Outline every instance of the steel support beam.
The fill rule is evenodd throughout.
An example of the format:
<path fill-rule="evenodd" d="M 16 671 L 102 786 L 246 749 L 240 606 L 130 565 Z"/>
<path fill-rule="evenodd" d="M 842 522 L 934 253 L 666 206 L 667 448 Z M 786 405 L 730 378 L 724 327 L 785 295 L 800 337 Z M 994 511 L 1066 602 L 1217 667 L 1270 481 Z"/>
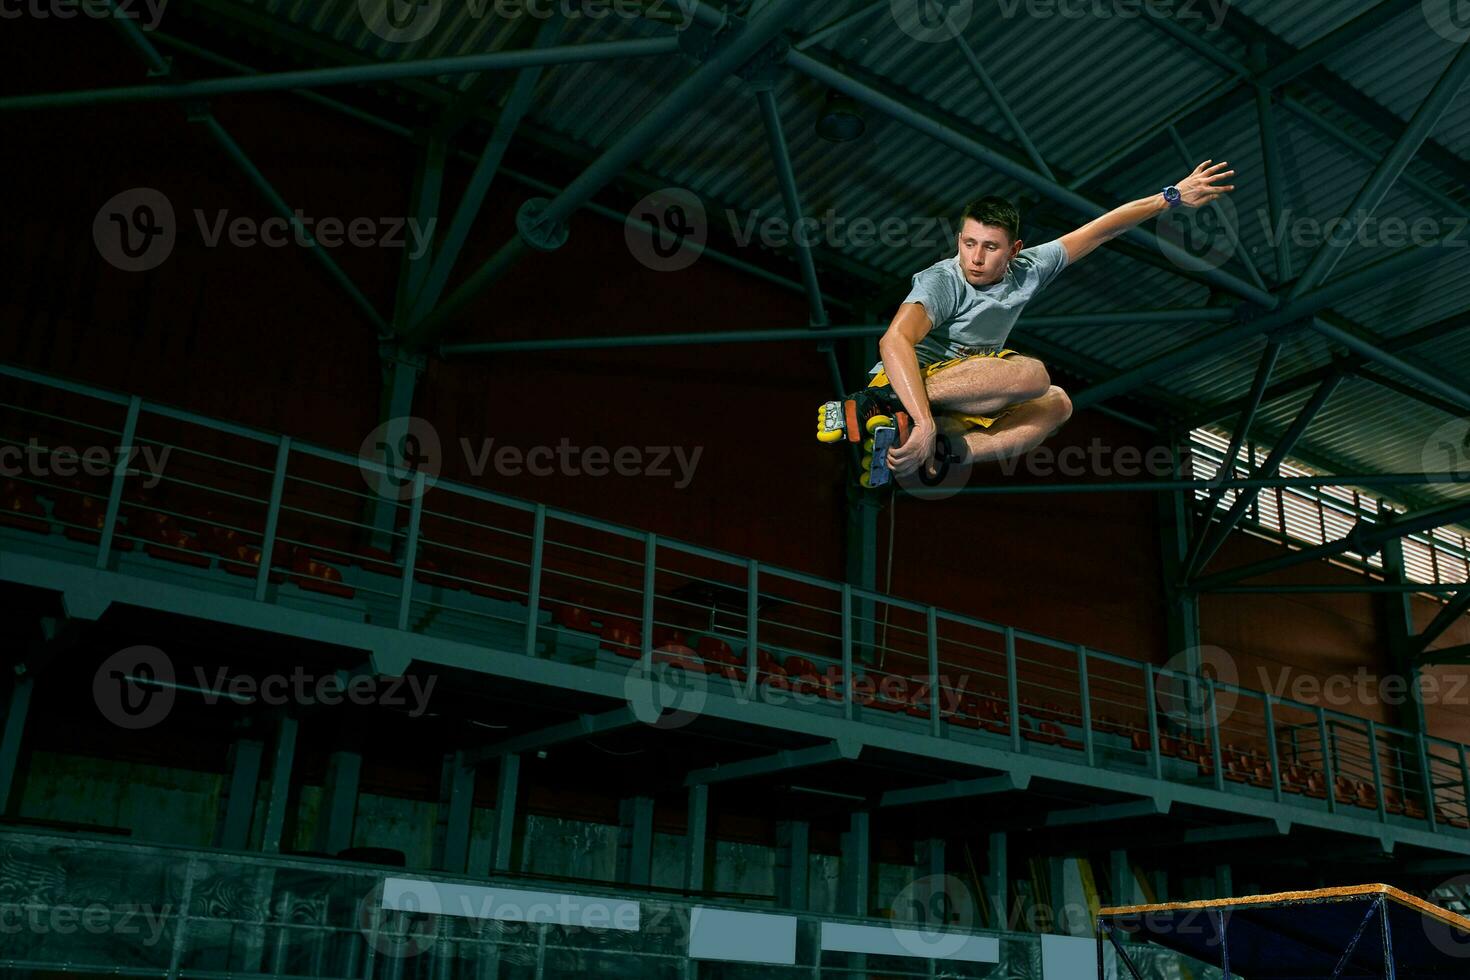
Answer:
<path fill-rule="evenodd" d="M 875 323 L 826 327 L 765 328 L 744 330 L 565 338 L 539 338 L 440 345 L 439 354 L 449 357 L 536 351 L 773 342 L 812 341 L 881 337 L 889 325 Z M 1021 318 L 1018 326 L 1027 329 L 1094 329 L 1107 326 L 1166 327 L 1183 324 L 1227 322 L 1235 317 L 1235 311 L 1227 308 L 1208 307 L 1179 310 L 1106 311 L 1090 314 L 1037 315 Z"/>
<path fill-rule="evenodd" d="M 381 339 L 391 334 L 391 327 L 357 286 L 305 228 L 300 218 L 229 133 L 206 107 L 189 119 L 203 126 L 278 215 L 287 221 L 306 245 L 308 253 L 321 267 L 328 277 L 343 290 L 351 301 L 373 326 Z M 190 84 L 170 80 L 171 65 L 132 18 L 118 14 L 115 0 L 107 0 L 109 8 L 116 15 L 111 18 L 128 42 L 143 56 L 152 73 L 166 79 L 165 84 L 156 87 L 172 93 Z M 10 100 L 0 99 L 0 107 Z"/>
<path fill-rule="evenodd" d="M 314 846 L 316 850 L 335 855 L 352 846 L 362 763 L 361 753 L 351 750 L 339 750 L 332 753 L 329 760 L 317 822 Z"/>
<path fill-rule="evenodd" d="M 1187 588 L 1197 591 L 1206 591 L 1303 563 L 1331 557 L 1349 551 L 1361 554 L 1370 554 L 1378 550 L 1385 541 L 1455 523 L 1470 516 L 1470 503 L 1457 502 L 1402 517 L 1390 525 L 1359 525 L 1344 538 L 1315 547 L 1227 570 L 1187 584 Z"/>
<path fill-rule="evenodd" d="M 1274 234 L 1283 229 L 1282 216 L 1287 213 L 1285 192 L 1286 176 L 1281 156 L 1279 131 L 1269 88 L 1262 84 L 1256 88 L 1256 96 L 1261 148 L 1264 162 L 1269 215 Z M 1294 278 L 1290 235 L 1279 235 L 1275 250 L 1277 283 L 1286 282 Z"/>
<path fill-rule="evenodd" d="M 514 840 L 519 795 L 520 755 L 513 753 L 500 755 L 499 761 L 492 856 L 492 870 L 498 872 L 517 870 L 513 868 Z"/>
<path fill-rule="evenodd" d="M 1370 363 L 1367 358 L 1357 354 L 1353 354 L 1337 364 L 1329 364 L 1302 372 L 1270 386 L 1262 399 L 1265 404 L 1312 387 L 1336 371 L 1341 371 L 1370 380 L 1377 380 L 1363 369 Z M 1400 355 L 1412 348 L 1460 331 L 1470 326 L 1470 315 L 1458 314 L 1392 338 L 1385 338 Z M 1219 421 L 1245 410 L 1249 398 L 1240 398 L 1210 406 L 1192 415 L 1180 424 L 1189 431 Z M 1318 317 L 1339 326 L 1352 323 L 1343 318 L 1323 313 Z M 1421 392 L 1415 392 L 1421 399 L 1427 397 Z"/>
<path fill-rule="evenodd" d="M 1397 584 L 1366 580 L 1359 584 L 1337 584 L 1285 583 L 1277 585 L 1259 585 L 1253 586 L 1231 585 L 1199 590 L 1217 594 L 1427 594 L 1440 595 L 1456 593 L 1462 586 L 1458 584 L 1429 584 L 1417 583 Z"/>
<path fill-rule="evenodd" d="M 1463 586 L 1425 628 L 1416 635 L 1414 649 L 1421 655 L 1452 626 L 1470 610 L 1470 586 Z"/>
<path fill-rule="evenodd" d="M 232 743 L 229 754 L 229 776 L 220 804 L 214 840 L 215 846 L 225 850 L 243 850 L 248 846 L 265 746 L 260 739 L 241 735 Z"/>
<path fill-rule="evenodd" d="M 526 67 L 518 72 L 510 95 L 496 120 L 494 128 L 482 151 L 444 237 L 436 246 L 431 268 L 420 291 L 414 296 L 410 320 L 415 322 L 427 315 L 440 298 L 515 132 L 530 108 L 535 92 L 544 72 L 544 65 Z M 532 45 L 532 50 L 547 50 L 558 40 L 566 22 L 563 17 L 553 16 L 541 24 Z"/>
<path fill-rule="evenodd" d="M 1372 8 L 1337 28 L 1261 73 L 1254 79 L 1259 85 L 1269 90 L 1286 84 L 1384 26 L 1411 9 L 1418 10 L 1421 6 L 1421 0 L 1384 0 Z"/>
<path fill-rule="evenodd" d="M 961 132 L 889 95 L 858 80 L 808 54 L 792 50 L 787 56 L 787 63 L 813 79 L 890 116 L 956 151 L 971 157 L 1042 195 L 1075 211 L 1088 220 L 1104 215 L 1108 209 L 1006 156 L 985 143 Z M 1217 269 L 1199 273 L 1198 278 L 1221 290 L 1248 300 L 1266 309 L 1274 309 L 1279 303 L 1276 297 L 1250 283 Z M 1156 250 L 1162 247 L 1156 235 L 1140 227 L 1129 230 L 1126 237 Z"/>
<path fill-rule="evenodd" d="M 657 140 L 665 137 L 678 121 L 723 85 L 728 77 L 774 39 L 786 25 L 804 11 L 804 0 L 772 0 L 762 13 L 738 32 L 728 43 L 686 79 L 652 111 L 640 119 L 555 198 L 545 204 L 537 216 L 538 227 L 554 229 L 562 227 L 568 217 L 589 200 Z M 413 335 L 417 343 L 426 343 L 484 289 L 503 275 L 531 246 L 518 234 L 465 280 L 433 313 L 420 322 Z"/>
<path fill-rule="evenodd" d="M 1421 691 L 1418 668 L 1412 643 L 1414 629 L 1413 612 L 1413 596 L 1407 592 L 1379 596 L 1379 612 L 1382 617 L 1381 630 L 1387 640 L 1388 663 L 1396 675 L 1407 679 L 1411 691 Z M 1382 562 L 1384 576 L 1388 584 L 1409 585 L 1401 536 L 1393 535 L 1382 543 Z M 1412 697 L 1396 708 L 1394 723 L 1415 734 L 1428 734 L 1428 729 L 1422 697 Z M 1380 500 L 1378 514 L 1379 525 L 1387 529 L 1397 523 L 1396 515 Z M 1427 784 L 1430 775 L 1426 772 L 1423 776 Z"/>
<path fill-rule="evenodd" d="M 808 904 L 808 882 L 810 851 L 809 842 L 810 824 L 802 819 L 778 822 L 777 831 L 776 881 L 778 903 L 796 911 L 805 910 Z"/>
<path fill-rule="evenodd" d="M 665 57 L 680 53 L 678 38 L 660 38 L 577 44 L 540 49 L 504 51 L 429 59 L 377 62 L 347 66 L 263 73 L 167 85 L 143 85 L 65 92 L 31 94 L 0 98 L 0 112 L 165 101 L 202 100 L 224 95 L 319 88 L 337 85 L 385 82 L 463 74 L 647 57 Z"/>
<path fill-rule="evenodd" d="M 0 816 L 11 813 L 16 807 L 15 777 L 19 769 L 19 763 L 35 678 L 30 673 L 15 673 L 6 693 L 3 726 L 0 730 Z"/>
<path fill-rule="evenodd" d="M 1413 661 L 1416 667 L 1440 665 L 1464 665 L 1470 662 L 1470 644 L 1462 644 L 1458 646 L 1423 652 Z"/>
<path fill-rule="evenodd" d="M 416 256 L 406 248 L 400 262 L 400 272 L 393 319 L 393 333 L 400 336 L 410 320 L 414 298 L 421 292 L 434 260 L 433 233 L 438 221 L 447 147 L 446 139 L 436 134 L 431 134 L 425 139 L 422 153 L 416 170 L 410 198 L 413 214 L 420 227 L 430 230 L 429 247 Z"/>
<path fill-rule="evenodd" d="M 991 78 L 973 49 L 961 34 L 956 32 L 953 39 L 973 72 L 983 87 L 990 104 L 1001 113 L 1017 142 L 1029 157 L 1036 171 L 1051 182 L 1057 183 L 1056 175 L 1046 163 L 1001 91 Z"/>
<path fill-rule="evenodd" d="M 991 917 L 987 924 L 993 931 L 1010 930 L 1009 913 L 1008 833 L 1002 830 L 989 832 L 987 839 L 987 867 L 983 880 L 985 898 L 990 910 Z"/>
<path fill-rule="evenodd" d="M 462 874 L 469 870 L 470 845 L 473 829 L 474 790 L 477 775 L 475 769 L 464 764 L 463 752 L 449 752 L 443 757 L 439 805 L 440 816 L 437 823 L 434 867 L 445 871 Z"/>
<path fill-rule="evenodd" d="M 416 139 L 413 130 L 309 90 L 292 90 L 293 94 L 313 104 L 391 134 L 401 139 Z M 702 254 L 706 257 L 786 289 L 802 291 L 803 285 L 706 245 Z M 173 49 L 183 51 L 196 58 L 239 72 L 257 74 L 258 70 L 162 32 L 153 32 L 153 39 Z M 543 193 L 558 194 L 563 189 L 534 176 L 508 167 L 501 167 L 502 174 L 523 185 Z M 585 210 L 622 224 L 651 228 L 629 214 L 590 202 L 584 206 Z M 477 163 L 478 157 L 462 149 L 454 151 L 457 158 L 472 164 Z M 849 304 L 837 297 L 823 296 L 827 305 L 848 308 Z"/>
<path fill-rule="evenodd" d="M 705 784 L 696 784 L 689 789 L 687 817 L 687 845 L 685 887 L 689 893 L 704 891 L 708 846 L 709 787 Z"/>
<path fill-rule="evenodd" d="M 464 752 L 464 766 L 475 767 L 491 759 L 512 754 L 521 754 L 581 740 L 601 734 L 634 727 L 640 724 L 631 707 L 623 707 L 599 715 L 583 714 L 577 720 L 513 737 L 491 745 Z"/>
<path fill-rule="evenodd" d="M 831 37 L 838 35 L 850 27 L 867 20 L 879 9 L 891 9 L 891 0 L 876 0 L 816 30 L 794 43 L 793 47 L 798 50 L 806 50 L 819 44 Z"/>
<path fill-rule="evenodd" d="M 1295 300 L 1312 290 L 1330 274 L 1346 248 L 1356 235 L 1359 225 L 1376 211 L 1401 173 L 1442 119 L 1470 75 L 1470 45 L 1464 45 L 1459 50 L 1392 149 L 1370 176 L 1344 215 L 1344 227 L 1348 233 L 1340 237 L 1335 234 L 1324 242 L 1290 293 L 1290 299 Z"/>
<path fill-rule="evenodd" d="M 871 877 L 871 813 L 865 810 L 858 810 L 851 815 L 849 829 L 841 836 L 841 868 L 842 896 L 845 901 L 840 901 L 840 911 L 850 915 L 867 916 Z"/>
<path fill-rule="evenodd" d="M 1234 478 L 1236 464 L 1279 358 L 1282 346 L 1280 341 L 1272 339 L 1268 342 L 1260 360 L 1245 406 L 1234 430 L 1217 478 L 1218 486 L 1210 492 L 1203 509 L 1206 518 L 1201 530 L 1189 547 L 1183 562 L 1183 578 L 1189 578 L 1196 568 L 1216 507 Z M 1248 469 L 1255 461 L 1249 460 Z"/>
<path fill-rule="evenodd" d="M 767 137 L 770 157 L 776 175 L 788 221 L 792 228 L 802 228 L 805 216 L 777 103 L 772 90 L 762 89 L 755 93 Z M 799 235 L 792 235 L 792 246 L 808 297 L 810 324 L 816 328 L 825 328 L 829 322 L 825 308 L 810 244 Z"/>
<path fill-rule="evenodd" d="M 1466 410 L 1470 410 L 1470 394 L 1459 386 L 1378 347 L 1358 337 L 1349 331 L 1318 318 L 1313 318 L 1312 329 L 1327 338 L 1347 348 L 1355 354 L 1389 368 Z"/>
<path fill-rule="evenodd" d="M 957 494 L 982 496 L 1003 495 L 1138 492 L 1210 491 L 1219 488 L 1227 492 L 1243 490 L 1331 487 L 1373 488 L 1430 485 L 1452 485 L 1470 483 L 1470 474 L 1448 472 L 1444 473 L 1394 474 L 1365 473 L 1359 474 L 1294 477 L 1253 478 L 1235 480 L 1222 486 L 1213 480 L 1163 480 L 1043 483 L 1008 483 L 968 487 L 945 495 Z M 917 497 L 926 496 L 924 491 L 916 489 L 908 492 Z"/>
<path fill-rule="evenodd" d="M 1343 376 L 1335 374 L 1322 382 L 1298 413 L 1291 426 L 1276 443 L 1265 461 L 1251 475 L 1256 478 L 1274 476 L 1311 423 L 1341 382 Z M 1201 542 L 1186 570 L 1186 575 L 1192 575 L 1193 571 L 1205 568 L 1259 495 L 1259 489 L 1249 488 L 1238 491 L 1230 509 L 1217 524 L 1209 523 L 1213 513 L 1206 513 L 1206 523 L 1200 530 Z"/>
<path fill-rule="evenodd" d="M 860 756 L 863 747 L 861 742 L 842 738 L 826 744 L 799 750 L 783 750 L 773 755 L 689 772 L 684 782 L 686 788 L 769 775 L 841 761 L 854 761 Z"/>
<path fill-rule="evenodd" d="M 1030 774 L 1012 774 L 959 781 L 952 781 L 929 786 L 922 786 L 884 792 L 877 805 L 882 808 L 974 798 L 1027 790 L 1032 778 Z"/>
<path fill-rule="evenodd" d="M 1127 392 L 1203 358 L 1238 346 L 1256 335 L 1292 327 L 1345 298 L 1399 277 L 1435 258 L 1439 250 L 1454 245 L 1457 235 L 1451 234 L 1424 246 L 1405 248 L 1378 262 L 1327 283 L 1318 289 L 1262 316 L 1229 326 L 1206 339 L 1183 345 L 1149 360 L 1073 396 L 1074 407 L 1079 409 L 1091 407 L 1107 399 Z"/>
<path fill-rule="evenodd" d="M 1179 156 L 1183 167 L 1192 172 L 1202 161 L 1190 151 L 1176 127 L 1170 125 L 1168 132 Z M 1237 245 L 1242 242 L 1237 219 L 1221 208 L 1218 202 L 1213 201 L 1203 206 L 1212 211 L 1228 230 Z M 1234 251 L 1234 255 L 1244 266 L 1256 286 L 1263 290 L 1269 289 L 1250 255 L 1249 250 L 1238 246 Z"/>
<path fill-rule="evenodd" d="M 1182 836 L 1182 843 L 1191 845 L 1218 844 L 1237 841 L 1279 837 L 1289 834 L 1292 824 L 1288 819 L 1253 821 L 1216 827 L 1187 829 Z"/>
<path fill-rule="evenodd" d="M 297 719 L 282 711 L 278 716 L 273 751 L 270 779 L 262 837 L 262 850 L 271 853 L 280 852 L 286 825 L 298 725 Z"/>
<path fill-rule="evenodd" d="M 1119 820 L 1169 815 L 1173 801 L 1154 798 L 1109 805 L 1048 812 L 1043 824 L 1049 828 L 1069 827 L 1083 825 L 1110 823 Z"/>
<path fill-rule="evenodd" d="M 620 828 L 616 880 L 623 884 L 645 886 L 651 883 L 652 863 L 654 799 L 640 796 L 624 799 L 620 805 Z"/>

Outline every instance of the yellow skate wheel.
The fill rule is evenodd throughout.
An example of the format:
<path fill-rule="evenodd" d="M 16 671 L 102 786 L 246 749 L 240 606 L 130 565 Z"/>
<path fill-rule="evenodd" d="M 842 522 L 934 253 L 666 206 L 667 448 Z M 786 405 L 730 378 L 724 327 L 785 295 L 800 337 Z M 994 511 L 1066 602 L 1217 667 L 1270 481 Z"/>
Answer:
<path fill-rule="evenodd" d="M 894 426 L 895 424 L 893 417 L 882 415 L 875 415 L 868 419 L 865 425 L 866 430 L 869 435 L 874 434 L 878 428 L 885 426 Z"/>
<path fill-rule="evenodd" d="M 830 430 L 819 428 L 817 435 L 819 441 L 826 444 L 832 444 L 843 440 L 846 434 L 841 430 Z"/>
<path fill-rule="evenodd" d="M 875 439 L 869 438 L 864 441 L 863 446 L 863 451 L 871 456 L 875 452 L 876 446 Z"/>
<path fill-rule="evenodd" d="M 873 455 L 867 455 L 862 458 L 861 465 L 861 469 L 865 471 L 870 471 L 873 464 Z"/>
<path fill-rule="evenodd" d="M 859 482 L 861 486 L 867 489 L 872 489 L 871 477 L 869 473 L 865 471 L 861 474 Z"/>

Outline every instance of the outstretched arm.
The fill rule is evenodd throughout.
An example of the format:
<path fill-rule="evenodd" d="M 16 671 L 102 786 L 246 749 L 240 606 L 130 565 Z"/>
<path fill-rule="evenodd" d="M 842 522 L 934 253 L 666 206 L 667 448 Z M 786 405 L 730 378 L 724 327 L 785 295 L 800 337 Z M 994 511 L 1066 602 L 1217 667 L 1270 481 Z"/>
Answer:
<path fill-rule="evenodd" d="M 1119 207 L 1060 239 L 1067 252 L 1069 265 L 1088 255 L 1102 245 L 1170 208 L 1162 193 Z M 1211 160 L 1198 166 L 1192 174 L 1177 185 L 1182 197 L 1182 206 L 1193 208 L 1202 206 L 1235 189 L 1234 185 L 1225 185 L 1218 182 L 1234 176 L 1235 170 L 1226 171 L 1228 161 L 1213 165 Z"/>

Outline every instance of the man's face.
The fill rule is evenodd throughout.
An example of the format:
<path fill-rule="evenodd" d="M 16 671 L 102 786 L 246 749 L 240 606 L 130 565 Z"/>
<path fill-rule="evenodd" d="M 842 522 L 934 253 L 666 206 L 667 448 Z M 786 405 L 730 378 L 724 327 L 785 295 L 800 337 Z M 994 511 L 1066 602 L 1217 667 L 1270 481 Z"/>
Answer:
<path fill-rule="evenodd" d="M 973 218 L 967 220 L 958 237 L 959 255 L 963 272 L 968 282 L 977 287 L 994 285 L 1002 280 L 1010 262 L 1022 248 L 1022 241 L 1011 242 L 1005 229 L 998 226 L 983 224 Z"/>

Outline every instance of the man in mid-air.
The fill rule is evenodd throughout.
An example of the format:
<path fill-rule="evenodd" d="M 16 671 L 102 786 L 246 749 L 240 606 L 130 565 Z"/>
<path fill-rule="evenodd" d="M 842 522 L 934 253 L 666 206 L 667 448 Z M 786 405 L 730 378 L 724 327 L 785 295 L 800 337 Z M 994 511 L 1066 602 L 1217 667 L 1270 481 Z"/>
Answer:
<path fill-rule="evenodd" d="M 843 403 L 828 403 L 819 414 L 818 438 L 823 442 L 861 441 L 905 411 L 913 424 L 905 439 L 887 451 L 887 469 L 898 478 L 919 474 L 935 479 L 942 465 L 973 463 L 1017 457 L 1035 447 L 1065 424 L 1073 411 L 1067 393 L 1053 383 L 1043 362 L 1005 348 L 1005 342 L 1027 303 L 1067 268 L 1120 234 L 1174 207 L 1198 208 L 1235 189 L 1224 182 L 1236 173 L 1208 160 L 1185 179 L 1156 195 L 1124 205 L 1054 241 L 1025 250 L 1019 236 L 1020 217 L 1016 206 L 999 197 L 985 197 L 966 206 L 957 238 L 958 253 L 914 275 L 909 295 L 879 342 L 880 357 L 869 386 Z"/>

